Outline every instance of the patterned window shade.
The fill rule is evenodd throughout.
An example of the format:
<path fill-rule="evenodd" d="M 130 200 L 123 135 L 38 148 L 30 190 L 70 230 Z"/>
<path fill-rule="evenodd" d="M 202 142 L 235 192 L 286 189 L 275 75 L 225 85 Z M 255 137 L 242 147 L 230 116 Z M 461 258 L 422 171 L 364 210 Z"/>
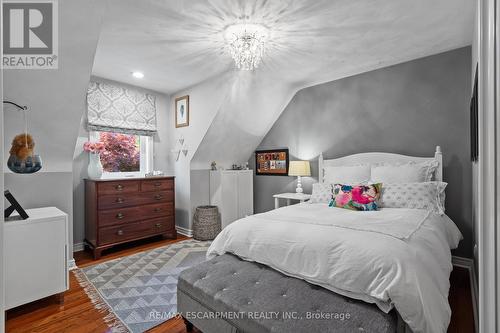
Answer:
<path fill-rule="evenodd" d="M 121 133 L 153 136 L 156 132 L 156 96 L 126 88 L 100 82 L 91 82 L 88 89 L 87 96 L 87 108 L 88 130 L 120 132 Z"/>

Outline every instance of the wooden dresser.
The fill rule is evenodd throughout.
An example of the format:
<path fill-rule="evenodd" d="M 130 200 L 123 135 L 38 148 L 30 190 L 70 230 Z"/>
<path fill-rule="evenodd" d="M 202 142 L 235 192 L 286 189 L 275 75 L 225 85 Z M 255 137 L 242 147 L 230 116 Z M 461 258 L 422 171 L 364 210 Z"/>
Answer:
<path fill-rule="evenodd" d="M 166 238 L 176 238 L 175 221 L 175 187 L 174 177 L 155 177 L 153 178 L 140 178 L 117 180 L 85 180 L 85 200 L 86 210 L 85 241 L 93 251 L 95 259 L 99 259 L 102 251 L 118 244 L 162 234 Z"/>

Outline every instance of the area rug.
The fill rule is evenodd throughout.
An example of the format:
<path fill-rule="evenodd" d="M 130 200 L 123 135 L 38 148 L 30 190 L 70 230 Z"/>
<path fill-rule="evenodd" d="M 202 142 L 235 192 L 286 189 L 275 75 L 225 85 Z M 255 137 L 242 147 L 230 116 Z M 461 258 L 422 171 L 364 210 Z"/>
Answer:
<path fill-rule="evenodd" d="M 113 332 L 124 332 L 141 333 L 168 320 L 176 315 L 177 307 L 177 299 L 176 295 L 178 276 L 183 270 L 206 260 L 205 256 L 210 243 L 192 240 L 186 240 L 177 243 L 98 264 L 80 269 L 74 270 L 76 278 L 87 294 L 96 308 L 104 312 L 106 322 Z"/>

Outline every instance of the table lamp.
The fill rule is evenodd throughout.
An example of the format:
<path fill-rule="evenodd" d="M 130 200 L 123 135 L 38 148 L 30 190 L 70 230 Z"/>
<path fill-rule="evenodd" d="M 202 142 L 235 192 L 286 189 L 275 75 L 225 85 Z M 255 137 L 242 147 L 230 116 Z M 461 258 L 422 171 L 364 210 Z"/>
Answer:
<path fill-rule="evenodd" d="M 310 169 L 310 165 L 309 161 L 291 161 L 289 167 L 289 171 L 288 175 L 291 176 L 298 176 L 296 192 L 299 193 L 303 193 L 303 191 L 301 181 L 301 177 L 304 176 L 310 176 L 311 174 Z"/>

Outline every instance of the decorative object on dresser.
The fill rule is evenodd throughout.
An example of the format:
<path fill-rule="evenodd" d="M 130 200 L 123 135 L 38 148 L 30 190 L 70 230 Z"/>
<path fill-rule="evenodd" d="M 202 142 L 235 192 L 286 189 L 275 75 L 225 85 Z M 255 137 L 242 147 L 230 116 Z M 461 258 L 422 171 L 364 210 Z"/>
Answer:
<path fill-rule="evenodd" d="M 303 193 L 303 191 L 301 181 L 301 177 L 306 176 L 311 176 L 310 165 L 309 161 L 291 161 L 290 163 L 288 176 L 297 176 L 297 184 L 296 193 Z"/>
<path fill-rule="evenodd" d="M 88 141 L 83 144 L 83 150 L 89 153 L 89 163 L 87 171 L 88 176 L 92 179 L 101 179 L 103 172 L 103 167 L 100 158 L 100 154 L 105 151 L 105 144 L 102 142 L 92 142 Z"/>
<path fill-rule="evenodd" d="M 197 240 L 213 240 L 218 234 L 221 230 L 221 218 L 217 206 L 200 206 L 196 208 L 196 210 L 193 219 L 193 238 Z"/>
<path fill-rule="evenodd" d="M 218 170 L 216 171 L 210 171 L 210 205 L 217 206 L 221 215 L 221 223 L 223 228 L 236 220 L 253 214 L 253 170 Z"/>
<path fill-rule="evenodd" d="M 54 207 L 44 207 L 46 208 L 29 209 L 25 212 L 30 216 L 28 219 L 5 222 L 4 250 L 5 266 L 5 301 L 6 309 L 10 309 L 30 302 L 54 295 L 59 294 L 59 301 L 63 302 L 63 293 L 69 288 L 68 263 L 68 218 L 67 214 Z"/>
<path fill-rule="evenodd" d="M 255 151 L 256 175 L 269 175 L 284 176 L 288 176 L 289 166 L 289 149 L 274 149 L 272 150 L 261 150 Z"/>
<path fill-rule="evenodd" d="M 175 186 L 174 177 L 149 177 L 147 178 L 140 178 L 113 180 L 93 180 L 85 179 L 85 187 L 86 197 L 85 202 L 86 208 L 85 243 L 93 249 L 94 258 L 99 259 L 102 251 L 118 244 L 158 235 L 170 238 L 176 238 L 175 221 Z"/>
<path fill-rule="evenodd" d="M 287 206 L 289 206 L 290 205 L 292 200 L 298 201 L 301 203 L 306 201 L 310 199 L 311 195 L 310 194 L 298 193 L 280 193 L 282 194 L 277 194 L 273 195 L 273 197 L 275 201 L 275 209 L 279 208 L 280 204 L 279 200 L 282 199 L 286 199 Z"/>

